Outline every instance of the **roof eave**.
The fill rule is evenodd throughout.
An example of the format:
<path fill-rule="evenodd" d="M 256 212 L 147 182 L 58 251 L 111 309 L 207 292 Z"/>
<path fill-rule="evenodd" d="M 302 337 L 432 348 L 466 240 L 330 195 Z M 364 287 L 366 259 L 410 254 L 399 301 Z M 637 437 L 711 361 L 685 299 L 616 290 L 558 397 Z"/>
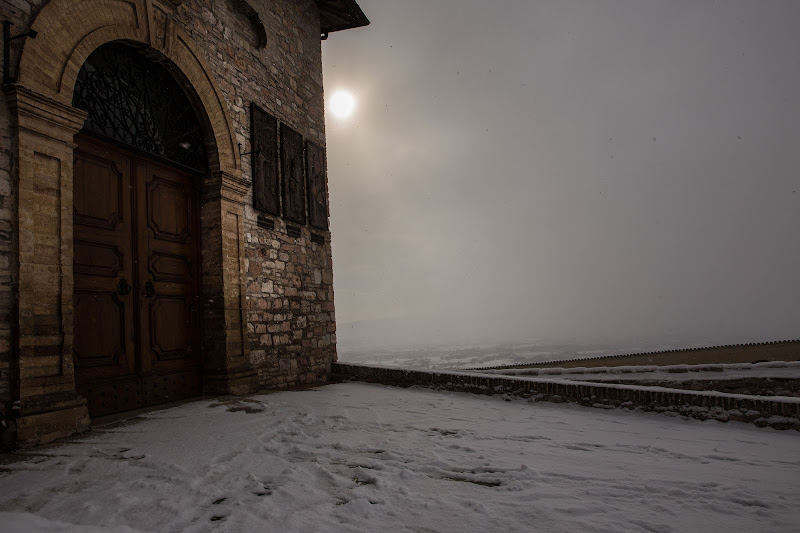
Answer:
<path fill-rule="evenodd" d="M 356 0 L 315 0 L 320 11 L 321 33 L 325 34 L 338 31 L 362 27 L 370 24 L 370 22 L 358 4 Z"/>

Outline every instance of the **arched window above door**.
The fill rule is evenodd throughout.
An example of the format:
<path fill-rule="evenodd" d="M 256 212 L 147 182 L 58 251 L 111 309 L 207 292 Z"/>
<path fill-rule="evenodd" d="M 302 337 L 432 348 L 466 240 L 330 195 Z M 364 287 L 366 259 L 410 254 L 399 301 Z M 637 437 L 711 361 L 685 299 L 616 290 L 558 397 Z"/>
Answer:
<path fill-rule="evenodd" d="M 187 96 L 166 68 L 142 55 L 134 48 L 117 41 L 101 46 L 88 57 L 77 76 L 72 105 L 89 113 L 83 131 L 128 147 L 196 172 L 205 173 L 208 166 L 202 132 L 198 118 Z"/>

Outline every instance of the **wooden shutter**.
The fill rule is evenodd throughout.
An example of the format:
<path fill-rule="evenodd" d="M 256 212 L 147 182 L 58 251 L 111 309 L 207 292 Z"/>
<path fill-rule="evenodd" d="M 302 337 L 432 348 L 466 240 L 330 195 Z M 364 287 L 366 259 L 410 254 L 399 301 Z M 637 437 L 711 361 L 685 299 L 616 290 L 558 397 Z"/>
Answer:
<path fill-rule="evenodd" d="M 303 158 L 303 137 L 296 131 L 282 123 L 280 128 L 281 140 L 281 172 L 283 196 L 284 216 L 287 220 L 300 224 L 306 224 L 305 201 L 306 193 Z"/>
<path fill-rule="evenodd" d="M 327 230 L 328 226 L 327 196 L 326 185 L 325 160 L 325 154 L 323 149 L 317 145 L 311 142 L 307 142 L 306 147 L 307 175 L 309 192 L 308 196 L 309 214 L 309 221 L 311 225 L 317 228 Z"/>
<path fill-rule="evenodd" d="M 280 216 L 279 183 L 278 179 L 277 120 L 253 103 L 251 107 L 251 148 L 253 187 L 253 204 L 255 208 L 275 216 Z"/>

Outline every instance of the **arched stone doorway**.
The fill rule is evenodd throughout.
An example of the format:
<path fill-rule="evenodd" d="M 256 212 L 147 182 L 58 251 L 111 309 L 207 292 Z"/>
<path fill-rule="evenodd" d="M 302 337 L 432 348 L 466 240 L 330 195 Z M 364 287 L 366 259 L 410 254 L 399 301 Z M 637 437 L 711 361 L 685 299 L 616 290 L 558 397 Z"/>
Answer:
<path fill-rule="evenodd" d="M 200 124 L 185 93 L 164 68 L 122 42 L 106 43 L 91 54 L 78 75 L 72 105 L 89 113 L 82 132 L 76 138 L 73 203 L 74 207 L 74 353 L 76 391 L 87 399 L 90 417 L 197 396 L 202 390 L 199 247 L 200 243 L 198 196 L 194 186 L 206 172 L 207 164 Z"/>
<path fill-rule="evenodd" d="M 196 182 L 200 215 L 199 285 L 202 323 L 202 388 L 209 393 L 239 393 L 252 391 L 256 380 L 249 362 L 243 327 L 243 201 L 251 183 L 242 178 L 240 161 L 227 106 L 206 63 L 187 35 L 172 21 L 172 9 L 181 2 L 152 0 L 94 0 L 90 2 L 53 0 L 44 5 L 31 26 L 40 36 L 25 43 L 19 63 L 18 82 L 5 87 L 14 132 L 18 191 L 18 268 L 15 337 L 15 350 L 18 355 L 14 387 L 17 400 L 17 443 L 22 446 L 36 445 L 87 429 L 89 424 L 85 397 L 76 392 L 74 350 L 76 278 L 73 271 L 76 252 L 74 243 L 80 229 L 74 224 L 75 150 L 83 146 L 79 134 L 88 114 L 72 106 L 73 92 L 81 68 L 92 52 L 112 41 L 136 42 L 150 57 L 158 57 L 184 89 L 200 119 L 209 170 Z"/>

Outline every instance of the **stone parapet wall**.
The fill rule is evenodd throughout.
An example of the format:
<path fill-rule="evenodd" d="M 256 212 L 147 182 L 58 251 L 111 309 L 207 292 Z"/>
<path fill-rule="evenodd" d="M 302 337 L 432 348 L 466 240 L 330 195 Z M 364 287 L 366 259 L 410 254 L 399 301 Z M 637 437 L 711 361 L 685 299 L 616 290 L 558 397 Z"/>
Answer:
<path fill-rule="evenodd" d="M 700 419 L 715 419 L 721 421 L 736 420 L 754 423 L 761 426 L 769 425 L 779 429 L 800 429 L 800 398 L 764 397 L 701 391 L 688 391 L 656 387 L 644 387 L 632 385 L 604 384 L 553 379 L 529 378 L 480 374 L 473 372 L 452 372 L 413 370 L 362 365 L 335 363 L 333 367 L 333 380 L 338 381 L 358 381 L 403 387 L 417 386 L 442 390 L 483 394 L 505 394 L 537 401 L 563 402 L 568 401 L 599 408 L 610 408 L 619 407 L 649 411 L 673 413 Z"/>
<path fill-rule="evenodd" d="M 660 366 L 671 365 L 686 365 L 752 363 L 766 361 L 800 361 L 800 340 L 789 340 L 759 343 L 706 347 L 604 356 L 599 357 L 553 361 L 536 362 L 523 364 L 476 368 L 470 370 L 482 370 L 534 368 L 581 368 L 654 365 Z"/>

